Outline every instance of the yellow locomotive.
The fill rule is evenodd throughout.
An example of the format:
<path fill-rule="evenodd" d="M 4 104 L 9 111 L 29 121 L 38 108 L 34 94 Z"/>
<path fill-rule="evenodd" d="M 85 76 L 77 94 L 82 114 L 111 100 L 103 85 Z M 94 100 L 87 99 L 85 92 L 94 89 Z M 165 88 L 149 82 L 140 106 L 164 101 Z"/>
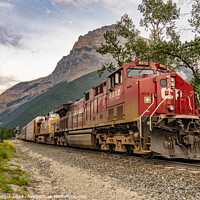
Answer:
<path fill-rule="evenodd" d="M 59 127 L 59 119 L 60 119 L 58 114 L 56 113 L 50 112 L 52 113 L 49 113 L 45 116 L 43 121 L 42 122 L 39 126 L 39 130 L 38 133 L 35 134 L 35 141 L 37 142 L 50 144 L 54 144 L 55 142 L 55 131 L 56 133 Z M 45 136 L 49 135 L 48 136 L 48 137 Z"/>

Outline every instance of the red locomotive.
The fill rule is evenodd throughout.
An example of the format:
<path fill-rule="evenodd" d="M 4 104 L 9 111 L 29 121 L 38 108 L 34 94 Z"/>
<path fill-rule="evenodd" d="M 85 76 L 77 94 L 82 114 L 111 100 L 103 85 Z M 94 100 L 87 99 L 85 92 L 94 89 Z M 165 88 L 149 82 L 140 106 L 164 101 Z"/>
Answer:
<path fill-rule="evenodd" d="M 54 144 L 74 146 L 122 152 L 128 154 L 132 151 L 145 157 L 158 154 L 168 158 L 173 158 L 200 159 L 200 126 L 197 108 L 195 106 L 195 94 L 191 85 L 186 82 L 176 74 L 170 71 L 166 66 L 161 64 L 143 61 L 134 61 L 118 69 L 109 75 L 106 80 L 86 92 L 84 98 L 72 104 L 65 104 L 54 111 L 60 115 L 60 123 L 58 131 L 52 134 L 40 134 L 35 135 L 36 141 L 38 137 L 44 137 L 44 141 Z"/>

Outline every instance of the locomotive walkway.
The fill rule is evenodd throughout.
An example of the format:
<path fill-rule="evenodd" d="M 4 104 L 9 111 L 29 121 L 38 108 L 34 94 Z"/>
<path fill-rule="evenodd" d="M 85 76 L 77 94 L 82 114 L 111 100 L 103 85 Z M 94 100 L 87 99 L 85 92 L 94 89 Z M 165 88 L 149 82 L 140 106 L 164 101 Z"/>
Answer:
<path fill-rule="evenodd" d="M 179 169 L 172 167 L 166 167 L 162 165 L 157 165 L 141 162 L 132 161 L 129 159 L 116 159 L 115 157 L 105 156 L 101 156 L 94 154 L 85 153 L 71 148 L 57 147 L 49 145 L 44 145 L 21 141 L 18 144 L 17 140 L 13 142 L 16 148 L 19 161 L 24 170 L 26 170 L 33 175 L 28 186 L 28 191 L 27 195 L 33 199 L 85 199 L 89 200 L 126 199 L 173 199 L 200 199 L 200 171 L 193 171 L 189 169 Z"/>

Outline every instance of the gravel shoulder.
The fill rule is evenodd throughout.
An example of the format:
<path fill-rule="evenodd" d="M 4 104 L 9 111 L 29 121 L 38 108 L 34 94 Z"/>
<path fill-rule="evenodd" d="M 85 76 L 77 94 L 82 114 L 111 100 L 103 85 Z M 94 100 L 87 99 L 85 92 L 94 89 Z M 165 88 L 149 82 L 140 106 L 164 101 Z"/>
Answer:
<path fill-rule="evenodd" d="M 122 161 L 113 158 L 100 156 L 93 154 L 87 154 L 70 148 L 58 147 L 21 141 L 14 140 L 13 142 L 18 156 L 19 156 L 18 161 L 22 168 L 32 174 L 31 180 L 28 185 L 28 191 L 24 199 L 67 199 L 108 200 L 120 199 L 124 200 L 135 199 L 191 199 L 200 199 L 200 171 L 193 172 L 189 170 L 185 169 L 168 168 L 161 166 L 132 162 L 126 160 Z"/>

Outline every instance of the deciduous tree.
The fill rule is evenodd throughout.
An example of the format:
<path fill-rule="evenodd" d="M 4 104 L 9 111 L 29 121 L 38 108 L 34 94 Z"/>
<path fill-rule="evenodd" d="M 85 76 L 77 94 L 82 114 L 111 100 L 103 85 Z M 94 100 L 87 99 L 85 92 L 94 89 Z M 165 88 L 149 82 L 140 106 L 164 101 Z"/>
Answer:
<path fill-rule="evenodd" d="M 165 4 L 163 0 L 142 0 L 142 3 L 138 6 L 138 10 L 142 13 L 143 17 L 144 18 L 140 20 L 140 25 L 145 27 L 147 29 L 145 30 L 150 30 L 150 39 L 154 41 L 161 41 L 168 32 L 169 31 L 175 28 L 175 22 L 179 17 L 180 13 L 180 9 L 177 8 L 176 3 L 173 3 L 172 0 L 168 0 Z"/>
<path fill-rule="evenodd" d="M 115 63 L 107 63 L 99 70 L 98 71 L 99 76 L 101 76 L 103 72 L 107 69 L 110 72 L 114 70 L 115 68 L 115 64 L 117 64 L 117 67 L 120 67 L 127 63 L 131 61 L 135 54 L 132 50 L 132 46 L 136 43 L 136 37 L 138 36 L 139 32 L 135 27 L 132 20 L 129 18 L 127 14 L 126 14 L 121 17 L 121 20 L 117 22 L 115 26 L 113 31 L 108 31 L 104 34 L 105 44 L 101 44 L 101 45 L 97 51 L 98 52 L 102 55 L 111 54 L 113 58 L 115 61 Z"/>
<path fill-rule="evenodd" d="M 187 20 L 189 21 L 191 26 L 194 27 L 196 32 L 200 33 L 200 0 L 194 0 L 194 2 L 192 6 L 191 19 Z"/>

